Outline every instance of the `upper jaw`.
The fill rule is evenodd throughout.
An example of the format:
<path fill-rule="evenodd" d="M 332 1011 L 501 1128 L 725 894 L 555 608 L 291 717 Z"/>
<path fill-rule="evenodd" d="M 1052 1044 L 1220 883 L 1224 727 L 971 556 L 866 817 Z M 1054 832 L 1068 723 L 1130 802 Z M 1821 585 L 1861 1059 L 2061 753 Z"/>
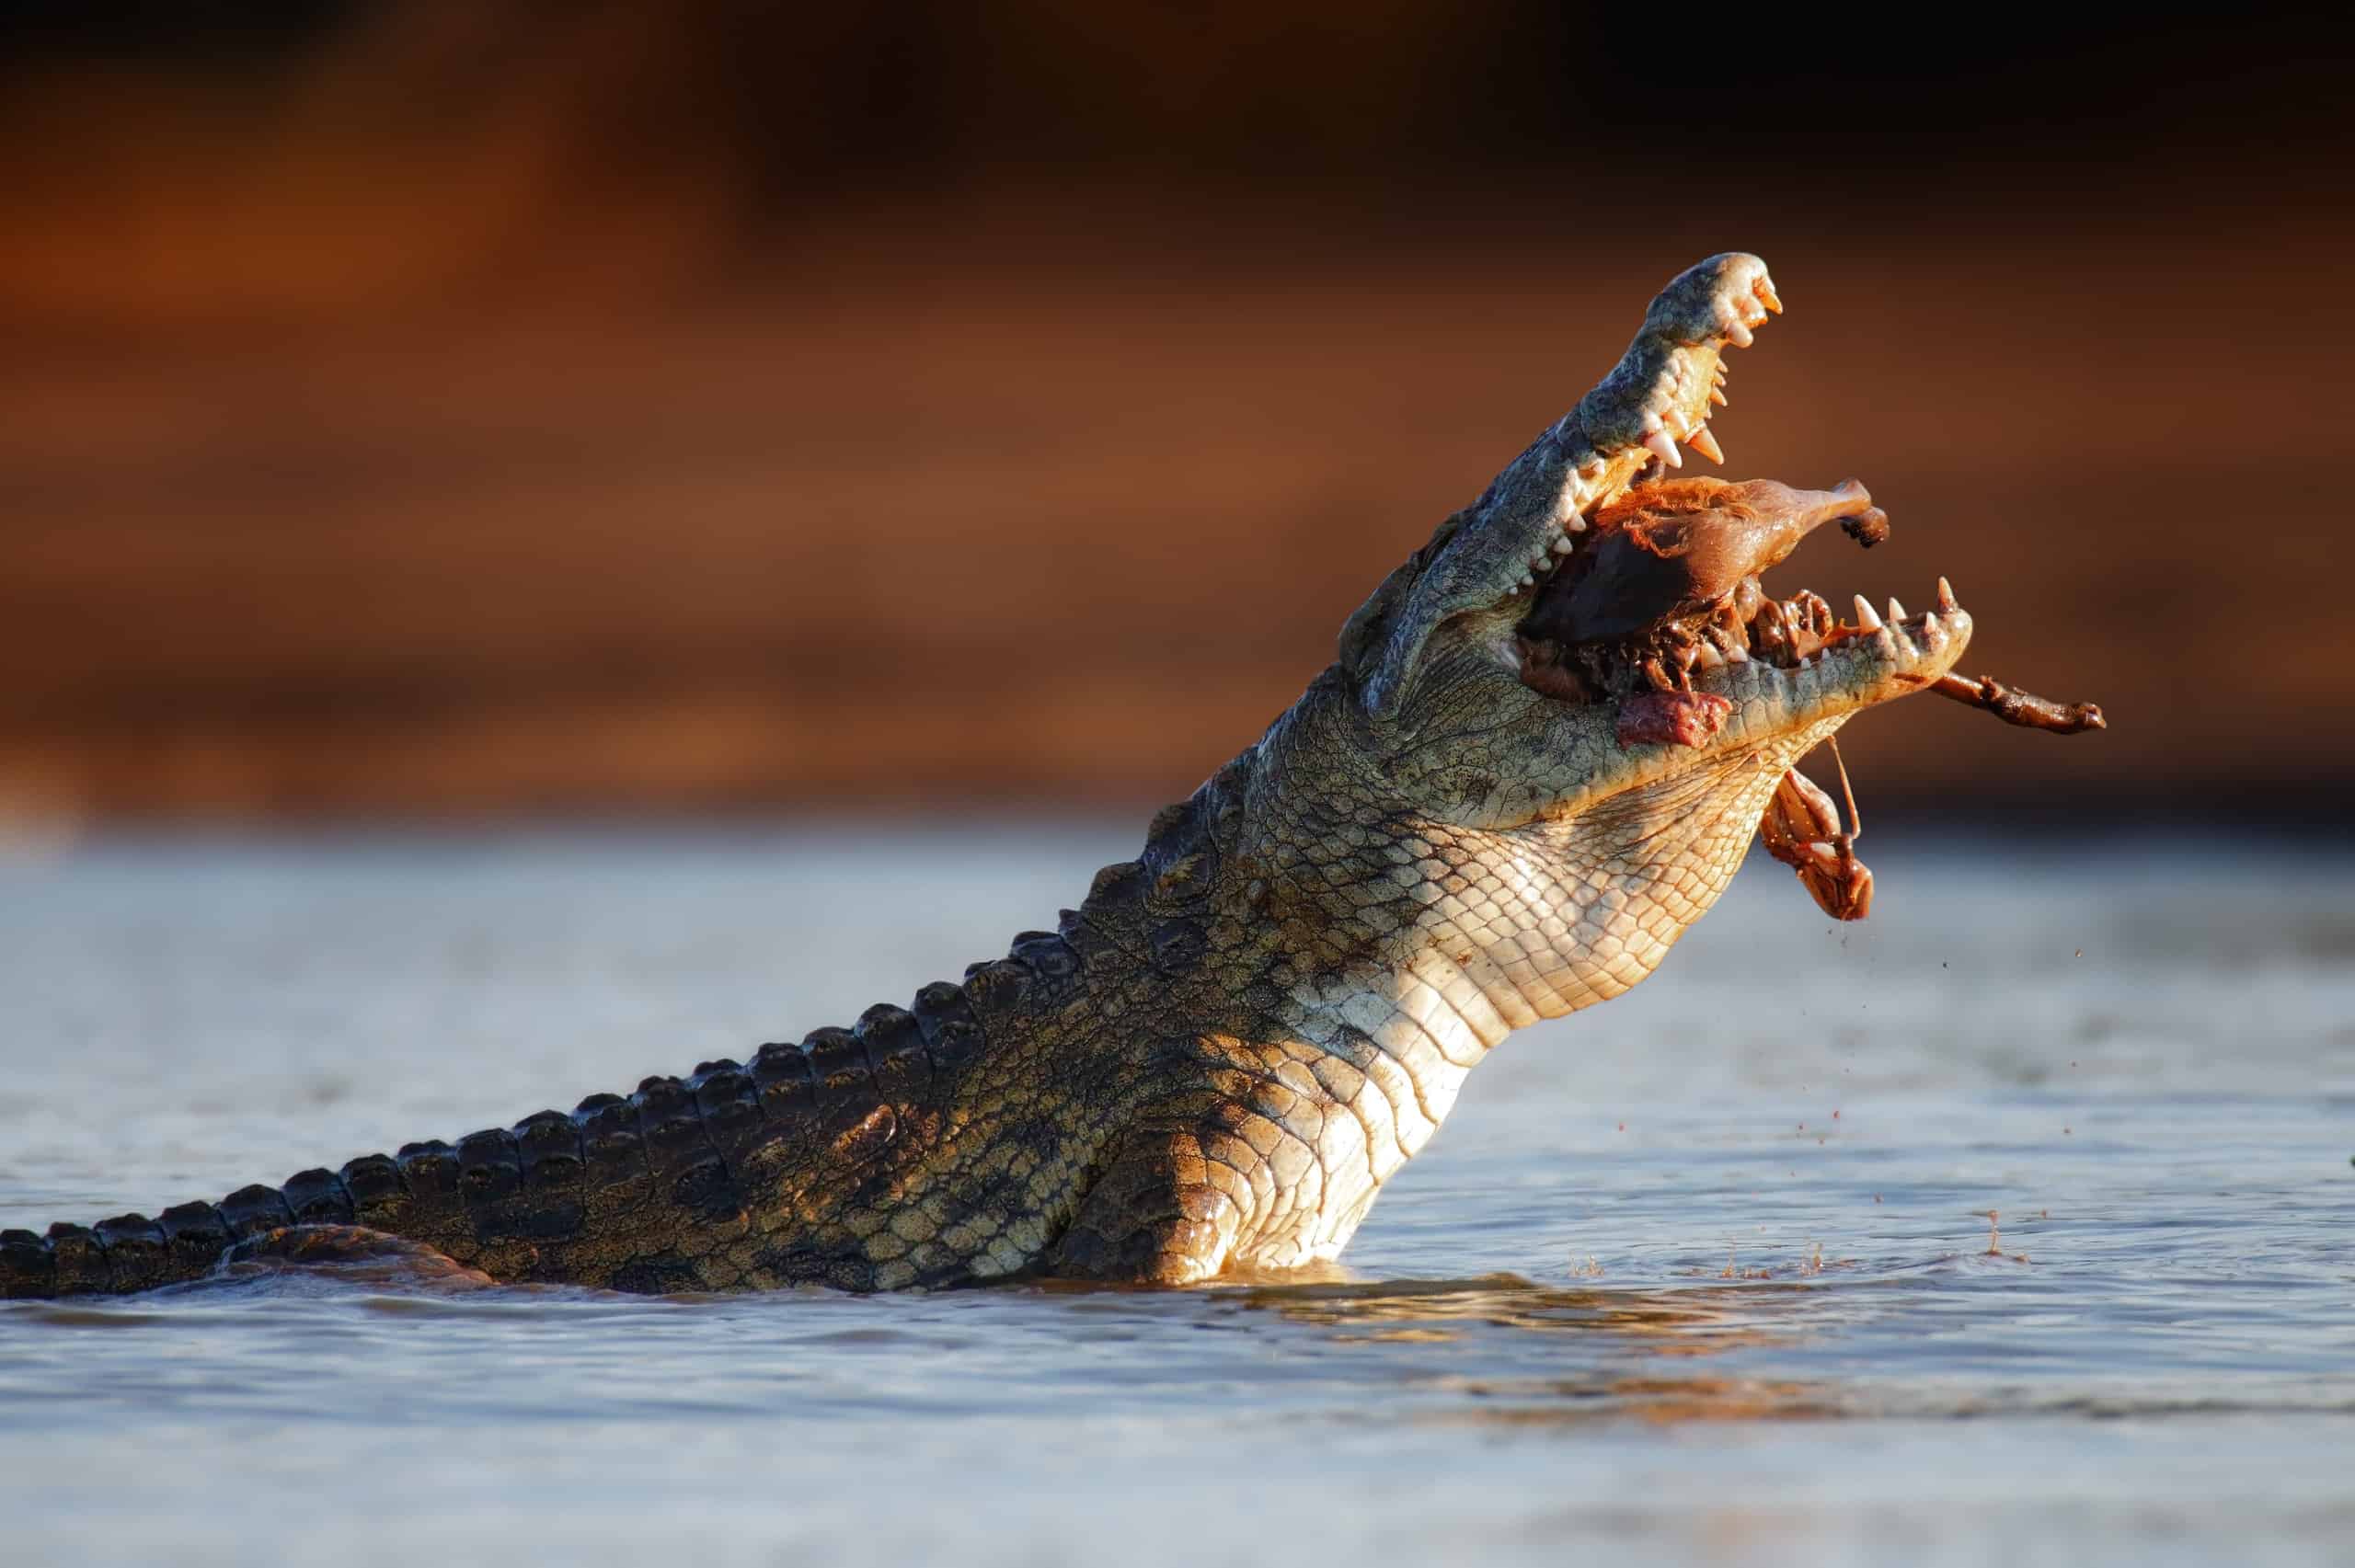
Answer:
<path fill-rule="evenodd" d="M 1755 329 L 1784 308 L 1762 259 L 1745 253 L 1727 253 L 1702 262 L 1671 280 L 1650 303 L 1642 328 L 1616 365 L 1554 429 L 1560 440 L 1578 443 L 1562 497 L 1563 510 L 1574 518 L 1618 498 L 1653 459 L 1669 469 L 1683 466 L 1678 442 L 1692 445 L 1717 463 L 1724 459 L 1706 426 L 1710 407 L 1725 405 L 1726 349 L 1751 346 Z"/>
<path fill-rule="evenodd" d="M 1681 273 L 1654 299 L 1634 340 L 1609 374 L 1502 471 L 1472 507 L 1450 520 L 1408 566 L 1393 574 L 1344 628 L 1341 655 L 1368 715 L 1379 720 L 1394 717 L 1410 694 L 1430 638 L 1441 625 L 1458 615 L 1498 608 L 1526 589 L 1575 549 L 1590 513 L 1626 490 L 1648 465 L 1681 466 L 1680 441 L 1718 456 L 1706 420 L 1713 398 L 1722 402 L 1723 353 L 1742 345 L 1781 303 L 1763 260 L 1743 253 L 1725 253 Z"/>

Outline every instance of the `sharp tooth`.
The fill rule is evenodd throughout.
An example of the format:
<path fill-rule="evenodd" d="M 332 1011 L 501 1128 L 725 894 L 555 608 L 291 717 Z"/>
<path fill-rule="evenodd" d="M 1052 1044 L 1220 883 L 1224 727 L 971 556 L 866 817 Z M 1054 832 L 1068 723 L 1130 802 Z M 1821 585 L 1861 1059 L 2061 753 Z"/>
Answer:
<path fill-rule="evenodd" d="M 1782 314 L 1784 306 L 1769 278 L 1762 274 L 1754 283 L 1752 292 L 1768 311 L 1775 314 Z"/>
<path fill-rule="evenodd" d="M 1696 646 L 1695 663 L 1701 667 L 1713 669 L 1721 667 L 1725 661 L 1723 654 L 1710 643 L 1705 640 Z"/>
<path fill-rule="evenodd" d="M 1722 391 L 1713 386 L 1708 395 L 1711 403 L 1719 407 L 1729 406 L 1729 400 Z"/>
<path fill-rule="evenodd" d="M 1892 596 L 1889 599 L 1887 607 L 1889 619 L 1892 622 L 1901 622 L 1908 619 L 1908 613 L 1901 603 L 1896 597 Z"/>
<path fill-rule="evenodd" d="M 1938 578 L 1937 590 L 1937 607 L 1942 612 L 1949 612 L 1959 608 L 1959 603 L 1947 578 L 1942 576 Z"/>
<path fill-rule="evenodd" d="M 1586 532 L 1587 522 L 1583 517 L 1574 512 L 1563 520 L 1561 525 L 1568 535 Z M 1566 539 L 1562 543 L 1567 545 L 1569 541 Z"/>
<path fill-rule="evenodd" d="M 1556 536 L 1551 544 L 1552 554 L 1566 555 L 1575 551 L 1575 542 L 1566 534 Z"/>
<path fill-rule="evenodd" d="M 1726 459 L 1719 444 L 1706 426 L 1696 428 L 1686 439 L 1686 443 L 1716 464 L 1723 464 Z"/>
<path fill-rule="evenodd" d="M 1723 336 L 1735 346 L 1744 348 L 1750 347 L 1753 341 L 1753 335 L 1749 327 L 1737 318 L 1727 323 L 1724 328 Z"/>
<path fill-rule="evenodd" d="M 1669 467 L 1681 467 L 1682 460 L 1672 439 L 1662 429 L 1654 429 L 1643 436 L 1642 444 Z"/>
<path fill-rule="evenodd" d="M 1519 579 L 1519 587 L 1524 589 L 1534 586 L 1534 575 L 1525 572 Z"/>
<path fill-rule="evenodd" d="M 1860 594 L 1855 596 L 1854 600 L 1857 624 L 1866 632 L 1877 632 L 1882 629 L 1882 622 L 1868 602 Z"/>

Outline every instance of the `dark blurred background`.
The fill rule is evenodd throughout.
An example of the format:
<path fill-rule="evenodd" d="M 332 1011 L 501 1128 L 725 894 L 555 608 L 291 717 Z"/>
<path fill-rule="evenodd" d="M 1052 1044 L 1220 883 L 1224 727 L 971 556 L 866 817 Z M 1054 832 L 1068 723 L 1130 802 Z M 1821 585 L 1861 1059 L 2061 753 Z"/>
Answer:
<path fill-rule="evenodd" d="M 2110 708 L 2111 733 L 2064 742 L 1923 701 L 1859 723 L 1847 750 L 1868 804 L 1988 822 L 2337 811 L 2350 759 L 2343 371 L 2355 338 L 2342 56 L 2288 16 L 2196 24 L 2052 8 L 1829 18 L 1470 0 L 1111 6 L 1061 0 L 875 6 L 9 1 L 0 40 L 0 817 L 188 819 L 1122 804 L 1179 795 L 1292 699 L 1380 575 L 1610 365 L 1660 282 L 1716 249 L 1761 251 L 1792 307 L 1736 365 L 1721 435 L 1732 476 L 1870 483 L 1898 531 L 1871 555 L 1820 541 L 1777 580 L 1923 601 L 1945 570 L 1982 624 L 1968 667 Z"/>

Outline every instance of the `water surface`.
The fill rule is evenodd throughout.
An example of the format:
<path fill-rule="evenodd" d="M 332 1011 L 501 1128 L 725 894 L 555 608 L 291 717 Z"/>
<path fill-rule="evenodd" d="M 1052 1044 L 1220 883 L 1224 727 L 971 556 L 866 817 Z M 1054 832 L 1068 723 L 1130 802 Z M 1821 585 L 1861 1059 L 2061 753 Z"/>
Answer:
<path fill-rule="evenodd" d="M 1433 1147 L 1391 1184 L 1338 1270 L 1313 1280 L 1160 1294 L 1023 1288 L 923 1296 L 641 1299 L 564 1289 L 430 1288 L 369 1274 L 226 1276 L 128 1300 L 0 1306 L 0 1500 L 12 1561 L 891 1561 L 925 1551 L 979 1562 L 1545 1559 L 1605 1550 L 1648 1561 L 2343 1562 L 2355 1508 L 2355 860 L 2156 838 L 2063 853 L 1891 836 L 1873 852 L 1881 900 L 1867 925 L 1831 930 L 1779 866 L 1755 864 L 1651 982 L 1605 1008 L 1516 1036 L 1479 1070 Z M 176 841 L 121 839 L 0 861 L 0 1226 L 145 1210 L 425 1136 L 453 1136 L 900 1001 L 1071 903 L 1131 830 L 953 830 Z"/>

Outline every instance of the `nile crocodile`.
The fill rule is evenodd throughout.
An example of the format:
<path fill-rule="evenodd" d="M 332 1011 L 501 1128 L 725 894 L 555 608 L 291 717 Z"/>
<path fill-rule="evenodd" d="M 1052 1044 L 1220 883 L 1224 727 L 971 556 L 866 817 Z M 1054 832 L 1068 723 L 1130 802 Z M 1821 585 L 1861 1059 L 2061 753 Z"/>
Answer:
<path fill-rule="evenodd" d="M 1712 546 L 1667 574 L 1608 520 L 1683 463 L 1679 442 L 1722 460 L 1706 421 L 1725 376 L 1721 358 L 1782 308 L 1763 261 L 1726 253 L 1686 270 L 1660 292 L 1618 364 L 1380 585 L 1340 631 L 1337 658 L 1253 745 L 1152 822 L 1139 857 L 1106 867 L 1054 929 L 1020 933 L 1006 955 L 807 1037 L 459 1139 L 422 1142 L 145 1216 L 0 1233 L 0 1296 L 132 1291 L 202 1276 L 239 1253 L 295 1257 L 399 1237 L 501 1281 L 562 1282 L 641 1291 L 944 1287 L 1024 1275 L 1175 1285 L 1336 1258 L 1387 1180 L 1434 1136 L 1469 1071 L 1511 1030 L 1615 997 L 1647 977 L 1726 887 L 1788 769 L 1856 712 L 1946 678 L 1972 628 L 1942 583 L 1932 612 L 1838 621 L 1814 595 L 1765 599 L 1756 577 L 1818 521 L 1862 507 L 1862 490 L 1778 494 L 1805 517 L 1706 533 Z"/>

